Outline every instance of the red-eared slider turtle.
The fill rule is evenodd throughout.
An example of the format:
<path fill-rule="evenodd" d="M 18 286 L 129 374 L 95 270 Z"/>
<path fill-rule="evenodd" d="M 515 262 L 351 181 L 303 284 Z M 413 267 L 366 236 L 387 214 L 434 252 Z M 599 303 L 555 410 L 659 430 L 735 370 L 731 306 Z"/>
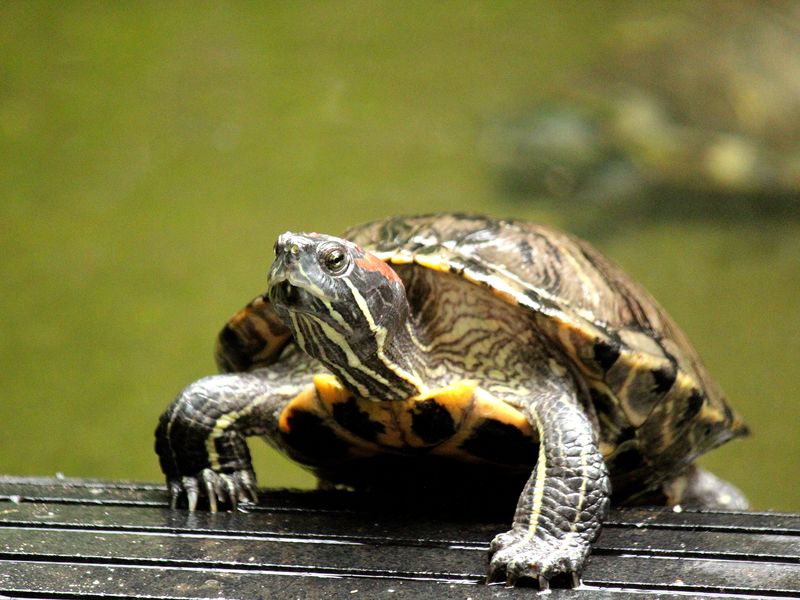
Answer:
<path fill-rule="evenodd" d="M 191 510 L 205 494 L 213 511 L 220 502 L 256 501 L 255 481 L 244 437 L 261 435 L 328 482 L 356 487 L 431 486 L 441 489 L 476 483 L 490 492 L 507 478 L 524 477 L 512 529 L 491 541 L 490 577 L 534 577 L 544 587 L 554 575 L 578 577 L 608 508 L 612 488 L 617 502 L 685 502 L 714 506 L 738 506 L 744 501 L 735 488 L 692 466 L 698 455 L 745 431 L 684 336 L 654 300 L 588 244 L 558 231 L 529 223 L 461 215 L 391 218 L 352 229 L 341 238 L 313 233 L 285 233 L 278 238 L 267 291 L 230 319 L 218 338 L 217 361 L 225 374 L 201 379 L 185 389 L 162 416 L 156 434 L 156 448 L 174 503 L 185 494 Z"/>

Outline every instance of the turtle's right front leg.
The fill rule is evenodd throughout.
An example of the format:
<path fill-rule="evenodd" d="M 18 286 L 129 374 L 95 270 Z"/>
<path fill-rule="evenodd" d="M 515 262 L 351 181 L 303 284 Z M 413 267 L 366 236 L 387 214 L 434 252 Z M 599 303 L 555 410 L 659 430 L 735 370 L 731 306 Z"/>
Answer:
<path fill-rule="evenodd" d="M 162 415 L 155 433 L 155 449 L 167 481 L 173 508 L 184 494 L 190 510 L 195 510 L 199 497 L 207 496 L 211 512 L 216 512 L 218 503 L 229 503 L 233 508 L 240 502 L 257 502 L 256 481 L 245 437 L 257 435 L 277 439 L 278 418 L 283 407 L 306 388 L 313 385 L 311 371 L 302 356 L 295 355 L 269 367 L 246 373 L 233 373 L 203 378 L 185 388 Z"/>

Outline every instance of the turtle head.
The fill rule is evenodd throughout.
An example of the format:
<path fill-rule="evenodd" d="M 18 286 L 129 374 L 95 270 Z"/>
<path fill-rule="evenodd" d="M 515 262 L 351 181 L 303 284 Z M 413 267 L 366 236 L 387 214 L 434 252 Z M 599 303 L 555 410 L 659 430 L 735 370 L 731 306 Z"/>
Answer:
<path fill-rule="evenodd" d="M 270 270 L 268 293 L 270 301 L 281 319 L 291 330 L 300 348 L 324 364 L 356 395 L 382 400 L 405 398 L 421 391 L 421 383 L 416 366 L 418 362 L 409 325 L 410 310 L 402 280 L 387 263 L 353 243 L 340 238 L 314 233 L 287 233 L 280 235 L 275 246 L 275 260 Z"/>

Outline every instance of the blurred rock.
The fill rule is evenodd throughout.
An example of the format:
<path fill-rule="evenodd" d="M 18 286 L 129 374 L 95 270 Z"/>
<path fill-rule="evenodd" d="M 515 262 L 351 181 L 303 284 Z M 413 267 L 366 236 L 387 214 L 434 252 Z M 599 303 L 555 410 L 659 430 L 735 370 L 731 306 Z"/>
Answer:
<path fill-rule="evenodd" d="M 503 192 L 516 199 L 535 202 L 559 212 L 576 229 L 591 229 L 631 219 L 705 217 L 711 218 L 800 217 L 800 3 L 720 2 L 689 3 L 685 9 L 652 16 L 630 15 L 609 35 L 611 47 L 603 62 L 588 72 L 569 76 L 559 91 L 522 114 L 499 121 L 487 130 L 484 148 Z M 653 12 L 650 4 L 639 10 Z"/>

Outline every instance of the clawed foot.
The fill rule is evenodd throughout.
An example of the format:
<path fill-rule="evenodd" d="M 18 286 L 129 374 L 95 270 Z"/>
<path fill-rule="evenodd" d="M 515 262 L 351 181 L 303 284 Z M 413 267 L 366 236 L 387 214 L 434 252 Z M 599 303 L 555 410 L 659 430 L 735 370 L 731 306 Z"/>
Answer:
<path fill-rule="evenodd" d="M 229 504 L 232 510 L 236 509 L 239 504 L 258 503 L 255 475 L 251 470 L 241 470 L 230 473 L 219 473 L 207 468 L 195 476 L 186 476 L 168 479 L 168 487 L 171 499 L 170 506 L 174 509 L 182 497 L 186 496 L 189 511 L 195 511 L 200 497 L 208 498 L 210 512 L 215 513 L 218 509 L 218 504 Z"/>
<path fill-rule="evenodd" d="M 580 574 L 589 549 L 588 544 L 577 535 L 571 538 L 546 540 L 532 535 L 527 530 L 512 530 L 495 537 L 490 546 L 491 557 L 487 581 L 504 581 L 509 585 L 514 585 L 521 579 L 529 579 L 537 582 L 541 591 L 549 590 L 551 578 L 565 579 L 573 587 L 580 586 Z"/>

